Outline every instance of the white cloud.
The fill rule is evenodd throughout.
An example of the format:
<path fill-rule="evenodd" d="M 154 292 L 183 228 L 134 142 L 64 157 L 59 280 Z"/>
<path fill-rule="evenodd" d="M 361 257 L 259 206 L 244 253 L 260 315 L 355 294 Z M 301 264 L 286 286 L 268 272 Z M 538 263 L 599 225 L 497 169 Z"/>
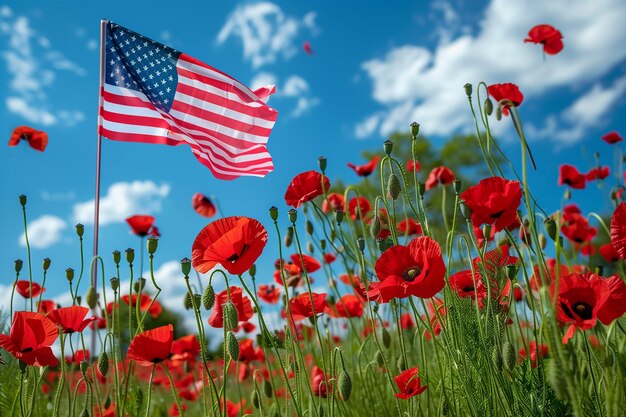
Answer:
<path fill-rule="evenodd" d="M 88 40 L 86 45 L 89 50 L 96 50 L 98 47 L 98 41 L 94 39 L 89 39 L 91 40 Z"/>
<path fill-rule="evenodd" d="M 355 134 L 357 138 L 362 139 L 367 137 L 371 135 L 375 132 L 380 120 L 381 116 L 380 114 L 373 114 L 365 119 L 355 127 Z"/>
<path fill-rule="evenodd" d="M 63 192 L 53 192 L 43 191 L 41 194 L 41 199 L 46 202 L 59 202 L 70 201 L 74 200 L 76 196 L 75 192 L 71 191 Z"/>
<path fill-rule="evenodd" d="M 271 73 L 265 72 L 261 72 L 256 75 L 252 80 L 249 85 L 251 90 L 253 91 L 259 88 L 269 85 L 274 85 L 277 83 L 277 79 L 276 75 Z"/>
<path fill-rule="evenodd" d="M 607 116 L 615 105 L 626 94 L 626 75 L 614 82 L 612 86 L 604 87 L 597 83 L 586 93 L 578 98 L 575 102 L 558 115 L 551 115 L 546 118 L 544 127 L 538 128 L 532 124 L 528 125 L 529 139 L 550 138 L 564 145 L 573 144 L 584 138 L 588 129 L 602 125 L 606 120 Z"/>
<path fill-rule="evenodd" d="M 600 0 L 592 2 L 577 2 L 574 8 L 567 0 L 513 2 L 506 0 L 491 0 L 475 35 L 464 34 L 448 41 L 440 41 L 434 51 L 418 45 L 405 45 L 391 49 L 384 57 L 371 59 L 362 64 L 362 68 L 372 81 L 372 98 L 383 106 L 384 111 L 373 131 L 385 136 L 396 129 L 403 129 L 414 120 L 420 122 L 426 134 L 449 134 L 460 129 L 471 129 L 471 116 L 462 86 L 468 81 L 475 85 L 482 80 L 488 83 L 512 82 L 518 84 L 525 96 L 525 101 L 529 102 L 556 87 L 564 87 L 594 82 L 626 58 L 626 32 L 608 28 L 618 28 L 626 18 L 626 3 L 620 0 Z M 524 44 L 523 40 L 530 28 L 539 22 L 548 22 L 563 32 L 565 48 L 559 55 L 546 57 L 544 61 L 540 45 Z"/>
<path fill-rule="evenodd" d="M 320 103 L 320 99 L 312 95 L 308 82 L 301 77 L 296 75 L 292 75 L 287 78 L 281 83 L 275 74 L 267 72 L 262 72 L 257 74 L 250 84 L 251 89 L 254 90 L 260 87 L 271 84 L 277 85 L 276 93 L 273 97 L 280 99 L 287 99 L 295 104 L 291 113 L 291 117 L 297 118 L 308 112 Z"/>
<path fill-rule="evenodd" d="M 66 126 L 71 126 L 84 119 L 82 112 L 75 110 L 57 110 L 49 102 L 47 95 L 47 90 L 55 80 L 58 71 L 70 72 L 80 76 L 86 75 L 86 71 L 81 67 L 68 59 L 59 51 L 51 49 L 51 41 L 46 37 L 38 34 L 30 25 L 28 18 L 21 16 L 14 17 L 10 9 L 4 7 L 0 12 L 0 33 L 8 38 L 7 47 L 0 50 L 0 54 L 5 62 L 7 71 L 10 75 L 5 103 L 9 111 L 22 117 L 30 122 L 47 126 L 60 124 Z"/>
<path fill-rule="evenodd" d="M 45 215 L 28 223 L 28 234 L 30 246 L 34 248 L 46 248 L 56 243 L 61 239 L 63 230 L 67 228 L 67 224 L 65 221 L 58 217 L 50 215 Z M 26 240 L 25 235 L 23 232 L 19 239 L 20 246 L 26 246 Z"/>
<path fill-rule="evenodd" d="M 281 93 L 289 97 L 298 97 L 309 92 L 309 86 L 307 82 L 302 78 L 296 75 L 292 75 L 285 81 L 284 85 L 281 90 Z"/>
<path fill-rule="evenodd" d="M 161 209 L 163 199 L 169 194 L 170 188 L 168 184 L 164 184 L 158 185 L 150 180 L 145 181 L 121 182 L 112 184 L 105 195 L 100 200 L 100 206 L 99 219 L 100 225 L 104 225 L 112 223 L 124 222 L 127 217 L 136 214 L 149 214 L 159 212 Z M 93 224 L 94 207 L 95 203 L 93 199 L 89 201 L 78 203 L 74 205 L 74 221 L 86 224 Z"/>
<path fill-rule="evenodd" d="M 230 14 L 217 37 L 218 44 L 223 44 L 232 36 L 238 37 L 242 40 L 244 58 L 251 61 L 252 65 L 256 68 L 268 63 L 275 62 L 279 56 L 287 60 L 294 56 L 298 49 L 295 44 L 297 36 L 303 27 L 313 34 L 318 31 L 315 22 L 315 13 L 310 12 L 301 19 L 285 15 L 279 6 L 270 2 L 259 2 L 238 7 Z"/>

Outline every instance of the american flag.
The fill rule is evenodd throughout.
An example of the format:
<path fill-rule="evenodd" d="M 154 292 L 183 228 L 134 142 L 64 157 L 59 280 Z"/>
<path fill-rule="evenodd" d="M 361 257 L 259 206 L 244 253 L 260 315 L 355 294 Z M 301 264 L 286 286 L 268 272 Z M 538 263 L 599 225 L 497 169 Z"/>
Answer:
<path fill-rule="evenodd" d="M 188 144 L 199 161 L 210 169 L 216 178 L 233 179 L 243 175 L 264 176 L 274 169 L 266 144 L 277 117 L 277 111 L 262 101 L 275 90 L 265 87 L 254 92 L 230 76 L 183 53 L 109 21 L 104 26 L 103 81 L 100 94 L 99 133 L 110 140 L 176 145 Z"/>

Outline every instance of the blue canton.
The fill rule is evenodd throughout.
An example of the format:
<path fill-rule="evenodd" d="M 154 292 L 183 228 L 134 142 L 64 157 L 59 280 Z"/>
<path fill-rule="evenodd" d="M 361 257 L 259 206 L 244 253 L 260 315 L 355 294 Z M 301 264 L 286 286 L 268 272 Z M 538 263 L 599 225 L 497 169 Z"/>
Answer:
<path fill-rule="evenodd" d="M 170 110 L 175 95 L 178 78 L 176 67 L 176 63 L 181 52 L 150 39 L 111 22 L 107 22 L 105 32 L 105 83 L 141 92 L 147 96 L 154 106 L 166 112 Z"/>

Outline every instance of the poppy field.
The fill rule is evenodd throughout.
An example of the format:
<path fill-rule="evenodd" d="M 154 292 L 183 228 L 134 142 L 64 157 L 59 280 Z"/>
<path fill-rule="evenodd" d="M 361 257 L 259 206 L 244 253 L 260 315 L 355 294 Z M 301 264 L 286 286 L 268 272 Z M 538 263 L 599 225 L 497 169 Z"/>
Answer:
<path fill-rule="evenodd" d="M 193 210 L 208 221 L 189 245 L 178 274 L 188 291 L 182 302 L 197 326 L 188 334 L 177 333 L 177 322 L 160 302 L 169 296 L 153 273 L 159 261 L 159 231 L 153 216 L 138 214 L 127 219 L 129 227 L 140 239 L 141 250 L 117 251 L 89 259 L 82 249 L 84 226 L 76 225 L 76 246 L 80 246 L 80 270 L 66 269 L 65 276 L 72 302 L 64 306 L 45 298 L 46 277 L 52 261 L 34 262 L 28 244 L 28 196 L 15 198 L 23 212 L 27 250 L 24 260 L 16 259 L 10 309 L 2 312 L 0 324 L 0 416 L 223 416 L 388 416 L 626 416 L 626 204 L 624 200 L 623 139 L 617 131 L 596 139 L 618 156 L 616 166 L 598 164 L 586 173 L 563 162 L 558 182 L 566 196 L 562 208 L 546 213 L 530 186 L 528 172 L 537 169 L 523 125 L 523 94 L 514 83 L 459 85 L 459 95 L 465 95 L 476 128 L 466 145 L 480 158 L 479 167 L 488 173 L 476 181 L 461 179 L 461 172 L 425 159 L 419 123 L 407 121 L 407 132 L 392 137 L 364 164 L 354 164 L 357 154 L 344 157 L 360 182 L 348 185 L 332 175 L 327 158 L 319 157 L 317 169 L 298 173 L 285 190 L 270 190 L 289 210 L 268 207 L 267 217 L 221 216 L 212 199 L 199 193 L 192 197 Z M 583 212 L 569 191 L 599 184 L 612 205 L 612 212 Z M 532 29 L 526 42 L 540 44 L 545 54 L 556 55 L 563 47 L 560 31 L 542 24 Z M 41 152 L 49 141 L 45 133 L 26 127 L 11 136 L 11 147 L 25 141 Z M 509 124 L 520 149 L 516 154 L 506 155 L 492 129 L 495 124 Z M 270 252 L 275 260 L 272 277 L 257 275 L 259 257 Z M 92 286 L 90 275 L 95 268 L 99 276 L 98 286 Z M 267 244 L 272 235 L 279 245 Z"/>

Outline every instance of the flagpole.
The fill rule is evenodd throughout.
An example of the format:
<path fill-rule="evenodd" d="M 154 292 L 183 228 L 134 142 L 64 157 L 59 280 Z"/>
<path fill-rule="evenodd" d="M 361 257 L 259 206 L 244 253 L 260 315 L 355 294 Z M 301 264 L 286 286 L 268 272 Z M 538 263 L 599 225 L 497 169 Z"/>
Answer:
<path fill-rule="evenodd" d="M 97 135 L 96 167 L 94 217 L 94 230 L 93 253 L 94 260 L 98 253 L 99 231 L 100 180 L 101 164 L 101 135 L 99 134 L 100 118 L 100 114 L 102 106 L 102 91 L 104 80 L 104 63 L 105 25 L 107 21 L 101 18 L 100 31 L 100 61 L 99 88 L 98 95 L 99 99 L 98 108 Z M 97 284 L 98 280 L 97 273 L 98 262 L 92 262 L 93 267 L 92 272 L 91 286 L 97 291 Z M 97 329 L 94 328 L 92 335 L 92 351 L 95 355 L 96 339 L 96 335 Z"/>

